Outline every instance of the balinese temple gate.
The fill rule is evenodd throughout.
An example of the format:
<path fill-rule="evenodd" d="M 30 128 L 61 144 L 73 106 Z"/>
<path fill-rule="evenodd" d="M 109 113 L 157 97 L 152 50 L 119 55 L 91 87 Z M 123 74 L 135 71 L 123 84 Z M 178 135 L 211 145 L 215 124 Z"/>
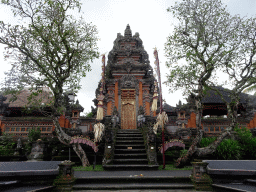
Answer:
<path fill-rule="evenodd" d="M 103 103 L 104 116 L 111 116 L 115 107 L 116 108 L 121 121 L 121 129 L 137 129 L 137 120 L 139 107 L 142 106 L 146 116 L 156 116 L 151 111 L 151 107 L 154 88 L 154 79 L 152 67 L 150 66 L 147 53 L 144 49 L 142 41 L 137 32 L 132 37 L 132 32 L 129 25 L 126 26 L 124 36 L 118 33 L 112 50 L 109 52 L 105 75 L 105 98 Z M 99 88 L 95 91 L 97 96 L 100 92 L 100 83 Z"/>

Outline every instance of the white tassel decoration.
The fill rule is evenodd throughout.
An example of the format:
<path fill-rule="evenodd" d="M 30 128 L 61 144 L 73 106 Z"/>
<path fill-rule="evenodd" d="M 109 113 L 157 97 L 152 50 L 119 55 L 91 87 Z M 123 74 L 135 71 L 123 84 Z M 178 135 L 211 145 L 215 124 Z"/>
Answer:
<path fill-rule="evenodd" d="M 158 95 L 159 94 L 155 93 L 154 92 L 153 99 L 151 110 L 154 112 L 157 110 L 157 99 Z"/>
<path fill-rule="evenodd" d="M 157 132 L 158 126 L 159 126 L 163 128 L 164 128 L 164 126 L 168 121 L 168 117 L 166 113 L 167 112 L 162 112 L 162 114 L 159 114 L 157 118 L 157 121 L 153 128 L 154 133 L 156 134 Z"/>
<path fill-rule="evenodd" d="M 103 118 L 103 102 L 101 101 L 99 101 L 98 106 L 96 120 L 102 120 Z"/>
<path fill-rule="evenodd" d="M 100 123 L 98 123 L 94 125 L 94 141 L 97 142 L 101 141 L 105 127 L 104 124 Z"/>
<path fill-rule="evenodd" d="M 153 131 L 156 135 L 157 133 L 158 125 L 158 121 L 153 127 Z"/>

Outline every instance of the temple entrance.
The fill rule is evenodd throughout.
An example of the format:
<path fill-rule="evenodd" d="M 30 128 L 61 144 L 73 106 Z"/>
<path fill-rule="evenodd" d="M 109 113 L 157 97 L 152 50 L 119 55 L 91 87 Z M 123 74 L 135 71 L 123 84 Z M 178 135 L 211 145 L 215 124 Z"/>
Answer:
<path fill-rule="evenodd" d="M 127 90 L 122 90 L 121 99 L 121 129 L 136 129 L 136 115 L 135 90 L 131 89 L 125 89 Z"/>

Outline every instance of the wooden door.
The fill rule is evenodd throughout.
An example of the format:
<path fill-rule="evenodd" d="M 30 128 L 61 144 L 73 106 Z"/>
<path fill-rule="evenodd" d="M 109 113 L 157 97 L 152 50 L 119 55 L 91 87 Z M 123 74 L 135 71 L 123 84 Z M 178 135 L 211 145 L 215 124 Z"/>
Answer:
<path fill-rule="evenodd" d="M 136 129 L 136 113 L 135 96 L 135 90 L 122 90 L 121 101 L 121 129 Z"/>

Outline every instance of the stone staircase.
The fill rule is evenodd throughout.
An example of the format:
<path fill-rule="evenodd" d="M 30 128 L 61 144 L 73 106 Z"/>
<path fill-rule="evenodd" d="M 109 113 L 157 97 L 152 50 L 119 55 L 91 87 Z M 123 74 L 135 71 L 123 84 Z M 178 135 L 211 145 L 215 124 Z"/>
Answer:
<path fill-rule="evenodd" d="M 78 191 L 84 191 L 88 190 L 95 191 L 105 191 L 112 190 L 110 191 L 121 190 L 136 190 L 161 191 L 166 191 L 166 190 L 175 192 L 180 191 L 184 192 L 187 191 L 193 192 L 194 187 L 189 176 L 191 173 L 191 171 L 161 171 L 152 170 L 154 171 L 143 170 L 138 171 L 111 171 L 89 172 L 75 171 L 76 183 L 71 190 L 75 192 Z"/>
<path fill-rule="evenodd" d="M 107 169 L 129 170 L 152 169 L 157 169 L 159 165 L 149 165 L 148 162 L 147 155 L 142 134 L 139 129 L 134 129 L 130 130 L 118 130 L 116 137 L 115 151 L 113 152 L 115 153 L 113 161 L 113 165 L 105 165 L 104 168 Z"/>
<path fill-rule="evenodd" d="M 105 171 L 92 172 L 80 171 L 75 171 L 74 175 L 77 180 L 72 189 L 74 192 L 91 190 L 92 191 L 101 191 L 132 190 L 166 190 L 175 192 L 179 191 L 188 192 L 195 190 L 190 178 L 191 171 L 173 171 L 157 170 L 159 165 L 149 165 L 147 154 L 142 133 L 138 130 L 117 130 L 114 152 L 113 164 L 103 166 Z"/>

